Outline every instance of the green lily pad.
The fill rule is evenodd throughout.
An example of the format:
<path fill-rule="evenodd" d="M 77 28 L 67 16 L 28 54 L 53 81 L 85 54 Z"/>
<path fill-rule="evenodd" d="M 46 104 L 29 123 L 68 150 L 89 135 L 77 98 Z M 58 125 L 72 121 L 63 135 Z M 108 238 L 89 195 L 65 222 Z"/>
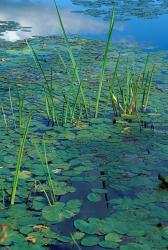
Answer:
<path fill-rule="evenodd" d="M 77 199 L 73 199 L 75 200 L 69 200 L 66 205 L 67 205 L 68 208 L 74 209 L 80 207 L 81 207 L 82 203 L 82 201 Z"/>
<path fill-rule="evenodd" d="M 65 208 L 65 203 L 61 202 L 57 202 L 55 205 L 51 206 L 46 206 L 42 211 L 42 215 L 44 219 L 50 222 L 57 223 L 63 221 L 64 217 L 62 213 L 64 206 Z"/>
<path fill-rule="evenodd" d="M 106 235 L 105 238 L 106 241 L 120 242 L 122 241 L 121 238 L 121 236 L 119 234 L 115 233 L 110 233 Z"/>
<path fill-rule="evenodd" d="M 97 202 L 101 201 L 101 196 L 98 194 L 94 193 L 90 193 L 87 197 L 89 201 L 93 202 Z"/>
<path fill-rule="evenodd" d="M 75 240 L 81 240 L 85 235 L 85 233 L 77 231 L 73 233 L 72 236 Z"/>
<path fill-rule="evenodd" d="M 71 237 L 61 235 L 57 235 L 56 239 L 57 237 L 57 241 L 58 240 L 65 243 L 71 242 L 72 238 L 71 240 Z"/>
<path fill-rule="evenodd" d="M 20 230 L 21 233 L 26 235 L 33 231 L 33 228 L 28 226 L 24 226 L 26 227 L 21 227 Z"/>
<path fill-rule="evenodd" d="M 113 248 L 117 248 L 119 245 L 116 243 L 112 241 L 111 241 L 103 240 L 105 241 L 101 241 L 99 242 L 99 246 L 100 246 L 104 248 L 108 248 L 112 249 Z"/>
<path fill-rule="evenodd" d="M 89 236 L 84 238 L 83 238 L 81 242 L 82 245 L 85 246 L 91 247 L 92 246 L 96 246 L 99 242 L 99 238 L 95 236 Z"/>
<path fill-rule="evenodd" d="M 85 221 L 81 219 L 78 219 L 74 221 L 74 225 L 76 229 L 78 229 L 82 232 L 90 234 L 95 234 L 97 231 L 97 227 L 96 223 L 90 223 Z"/>

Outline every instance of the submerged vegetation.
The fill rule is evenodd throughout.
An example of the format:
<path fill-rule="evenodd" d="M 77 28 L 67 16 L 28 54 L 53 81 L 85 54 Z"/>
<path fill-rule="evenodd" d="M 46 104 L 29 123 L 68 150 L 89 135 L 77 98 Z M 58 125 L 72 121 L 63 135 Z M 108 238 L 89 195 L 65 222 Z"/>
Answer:
<path fill-rule="evenodd" d="M 167 108 L 165 104 L 168 94 L 152 82 L 167 66 L 167 60 L 165 54 L 160 52 L 154 52 L 149 55 L 137 53 L 137 48 L 133 49 L 119 48 L 115 45 L 111 48 L 111 38 L 114 26 L 115 11 L 112 12 L 106 45 L 102 42 L 73 38 L 68 38 L 55 0 L 54 1 L 58 18 L 62 30 L 63 38 L 53 37 L 29 39 L 26 43 L 21 41 L 7 47 L 3 55 L 10 59 L 3 62 L 4 71 L 1 76 L 2 80 L 1 111 L 0 156 L 1 160 L 0 173 L 0 248 L 7 250 L 26 250 L 61 249 L 62 244 L 66 245 L 68 249 L 78 249 L 163 250 L 167 249 L 168 230 L 167 203 L 168 198 L 167 181 Z M 5 78 L 10 70 L 13 77 Z M 100 57 L 102 61 L 100 66 Z"/>

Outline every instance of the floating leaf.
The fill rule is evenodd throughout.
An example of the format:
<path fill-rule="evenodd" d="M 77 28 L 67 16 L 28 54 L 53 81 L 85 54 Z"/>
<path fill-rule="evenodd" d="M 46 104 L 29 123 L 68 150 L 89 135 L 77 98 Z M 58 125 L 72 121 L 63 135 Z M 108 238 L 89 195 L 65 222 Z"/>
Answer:
<path fill-rule="evenodd" d="M 110 233 L 106 235 L 105 238 L 106 241 L 120 242 L 122 241 L 121 238 L 122 237 L 118 234 L 114 233 Z"/>
<path fill-rule="evenodd" d="M 92 246 L 96 246 L 99 242 L 99 238 L 95 236 L 89 236 L 84 238 L 83 238 L 81 242 L 82 245 L 85 246 L 91 247 Z"/>
<path fill-rule="evenodd" d="M 101 196 L 98 194 L 94 193 L 90 193 L 87 197 L 89 201 L 94 202 L 99 202 L 101 200 Z"/>
<path fill-rule="evenodd" d="M 100 246 L 104 248 L 111 248 L 109 249 L 115 248 L 116 249 L 119 245 L 116 243 L 112 241 L 111 241 L 103 240 L 105 241 L 101 241 L 99 242 L 99 246 Z"/>

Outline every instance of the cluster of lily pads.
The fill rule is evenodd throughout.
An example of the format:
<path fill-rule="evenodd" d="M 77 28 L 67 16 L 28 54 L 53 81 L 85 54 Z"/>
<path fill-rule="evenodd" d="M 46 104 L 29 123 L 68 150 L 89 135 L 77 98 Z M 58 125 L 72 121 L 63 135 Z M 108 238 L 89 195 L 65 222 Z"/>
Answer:
<path fill-rule="evenodd" d="M 4 184 L 1 188 L 1 209 L 0 213 L 1 229 L 1 243 L 2 249 L 17 249 L 21 247 L 25 249 L 49 249 L 52 245 L 59 249 L 59 244 L 67 245 L 67 249 L 87 249 L 91 246 L 91 249 L 167 249 L 167 205 L 168 191 L 159 186 L 158 174 L 167 175 L 166 159 L 168 147 L 166 137 L 168 131 L 156 127 L 155 131 L 151 130 L 150 126 L 139 129 L 138 123 L 119 122 L 113 126 L 110 119 L 99 119 L 91 127 L 84 123 L 81 127 L 71 126 L 50 128 L 36 120 L 31 127 L 24 151 L 24 155 L 19 178 L 16 200 L 14 206 L 9 206 L 13 178 L 17 157 L 16 152 L 19 148 L 19 135 L 16 130 L 9 130 L 8 135 L 3 127 L 0 134 L 1 142 L 1 180 Z M 48 162 L 52 178 L 56 200 L 55 204 L 49 206 L 44 191 L 50 195 L 45 173 L 31 141 L 42 140 L 45 132 L 46 147 Z M 6 229 L 6 235 L 3 234 Z"/>
<path fill-rule="evenodd" d="M 127 20 L 129 19 L 133 16 L 140 18 L 146 19 L 151 18 L 155 18 L 161 15 L 166 14 L 168 13 L 168 5 L 166 1 L 164 0 L 155 0 L 157 1 L 148 0 L 136 1 L 132 0 L 123 2 L 122 0 L 98 0 L 94 1 L 88 0 L 72 0 L 73 4 L 85 7 L 81 10 L 75 11 L 96 17 L 102 16 L 104 19 L 108 19 L 110 14 L 110 10 L 114 7 L 115 7 L 117 16 L 119 20 Z"/>

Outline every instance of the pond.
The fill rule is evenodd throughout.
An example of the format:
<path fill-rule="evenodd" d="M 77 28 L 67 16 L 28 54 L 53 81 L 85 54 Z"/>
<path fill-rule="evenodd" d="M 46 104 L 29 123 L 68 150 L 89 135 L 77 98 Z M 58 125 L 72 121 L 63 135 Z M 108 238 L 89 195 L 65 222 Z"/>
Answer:
<path fill-rule="evenodd" d="M 48 0 L 0 0 L 0 157 L 1 161 L 0 170 L 0 249 L 7 250 L 62 250 L 82 249 L 105 250 L 109 249 L 120 250 L 168 250 L 168 157 L 168 108 L 167 104 L 168 90 L 168 35 L 166 31 L 166 25 L 168 21 L 168 2 L 164 0 L 64 0 L 60 1 Z"/>

